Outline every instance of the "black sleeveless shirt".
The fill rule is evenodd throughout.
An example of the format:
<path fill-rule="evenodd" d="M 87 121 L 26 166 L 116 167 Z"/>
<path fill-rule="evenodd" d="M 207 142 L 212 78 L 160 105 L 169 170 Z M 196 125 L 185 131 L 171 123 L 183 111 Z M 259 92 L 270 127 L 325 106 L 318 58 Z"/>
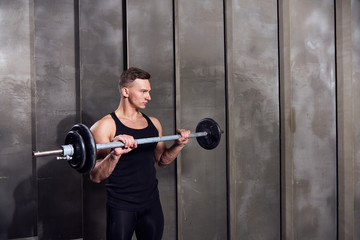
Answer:
<path fill-rule="evenodd" d="M 107 202 L 111 207 L 128 210 L 137 210 L 144 207 L 153 200 L 159 197 L 158 188 L 158 182 L 156 178 L 156 172 L 154 158 L 154 150 L 156 147 L 157 143 L 151 143 L 147 144 L 141 144 L 135 149 L 121 156 L 114 170 L 108 179 L 108 183 L 106 184 L 107 198 Z M 151 121 L 146 115 L 142 113 L 143 117 L 147 120 L 148 126 L 142 129 L 133 129 L 128 127 L 121 123 L 114 112 L 111 115 L 115 122 L 116 126 L 116 136 L 122 134 L 131 135 L 136 139 L 141 138 L 158 137 L 158 131 Z"/>

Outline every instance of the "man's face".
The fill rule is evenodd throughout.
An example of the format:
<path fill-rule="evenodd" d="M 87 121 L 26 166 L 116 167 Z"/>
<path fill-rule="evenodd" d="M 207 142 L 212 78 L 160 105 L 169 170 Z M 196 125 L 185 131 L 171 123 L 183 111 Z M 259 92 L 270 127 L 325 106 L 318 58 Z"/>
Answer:
<path fill-rule="evenodd" d="M 151 99 L 150 94 L 151 89 L 149 80 L 143 79 L 135 79 L 132 83 L 127 89 L 128 89 L 128 98 L 130 103 L 137 109 L 145 109 L 145 108 L 147 104 Z"/>

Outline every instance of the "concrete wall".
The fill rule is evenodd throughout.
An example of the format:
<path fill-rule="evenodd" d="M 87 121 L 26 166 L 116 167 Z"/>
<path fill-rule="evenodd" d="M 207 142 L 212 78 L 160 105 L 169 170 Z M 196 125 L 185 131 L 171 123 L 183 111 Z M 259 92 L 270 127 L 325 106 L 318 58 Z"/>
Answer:
<path fill-rule="evenodd" d="M 33 236 L 37 233 L 36 220 L 37 201 L 35 180 L 36 166 L 31 157 L 31 151 L 34 146 L 33 142 L 35 131 L 35 122 L 31 119 L 34 115 L 33 108 L 33 97 L 35 89 L 33 78 L 33 60 L 32 62 L 33 44 L 32 32 L 33 26 L 33 6 L 26 1 L 0 1 L 0 27 L 2 30 L 0 36 L 0 109 L 0 141 L 1 145 L 0 156 L 0 193 L 2 197 L 0 199 L 0 238 Z"/>
<path fill-rule="evenodd" d="M 54 157 L 32 158 L 31 151 L 53 149 L 64 143 L 64 137 L 74 123 L 82 122 L 89 126 L 97 120 L 117 107 L 119 99 L 117 83 L 122 70 L 129 66 L 138 66 L 151 72 L 152 100 L 145 113 L 156 117 L 162 122 L 164 135 L 172 135 L 178 126 L 193 130 L 200 119 L 210 117 L 216 120 L 224 131 L 220 145 L 211 152 L 200 148 L 195 140 L 191 140 L 175 163 L 165 169 L 158 169 L 159 184 L 165 217 L 164 239 L 360 239 L 359 217 L 360 213 L 360 126 L 360 21 L 360 0 L 327 1 L 261 0 L 150 1 L 86 0 L 2 0 L 0 4 L 0 142 L 2 147 L 0 153 L 0 239 L 34 238 L 43 239 L 105 239 L 105 199 L 104 184 L 95 184 L 89 181 L 88 174 L 80 175 L 64 161 L 56 161 Z"/>
<path fill-rule="evenodd" d="M 360 184 L 359 171 L 360 167 L 359 163 L 360 155 L 359 143 L 360 138 L 359 117 L 359 96 L 360 90 L 359 86 L 360 80 L 359 65 L 360 49 L 358 43 L 360 39 L 360 15 L 358 10 L 360 6 L 360 1 L 353 1 L 336 1 L 336 23 L 337 35 L 336 44 L 337 54 L 336 58 L 337 64 L 337 95 L 338 107 L 337 111 L 338 127 L 338 200 L 339 239 L 360 239 L 359 216 L 359 205 L 360 195 L 359 188 Z"/>
<path fill-rule="evenodd" d="M 280 176 L 279 101 L 278 46 L 277 5 L 276 1 L 255 1 L 242 0 L 238 1 L 227 1 L 227 29 L 226 33 L 227 39 L 228 106 L 229 150 L 229 163 L 230 239 L 280 239 L 280 216 L 281 211 L 280 192 Z"/>
<path fill-rule="evenodd" d="M 280 75 L 282 91 L 281 101 L 282 125 L 281 139 L 282 143 L 283 189 L 283 199 L 284 207 L 283 216 L 286 220 L 283 230 L 288 239 L 337 239 L 337 184 L 336 105 L 336 91 L 334 3 L 327 1 L 283 1 L 280 14 L 283 19 L 280 35 L 282 41 L 280 45 L 282 61 L 280 68 Z"/>

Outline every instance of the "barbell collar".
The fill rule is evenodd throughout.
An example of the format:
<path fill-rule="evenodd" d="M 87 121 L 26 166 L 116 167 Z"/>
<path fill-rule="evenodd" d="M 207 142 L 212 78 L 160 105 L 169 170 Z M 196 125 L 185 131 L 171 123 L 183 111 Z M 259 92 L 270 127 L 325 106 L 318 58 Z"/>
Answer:
<path fill-rule="evenodd" d="M 67 156 L 72 156 L 74 153 L 74 149 L 72 145 L 70 144 L 66 145 L 62 145 L 61 148 L 61 149 L 50 150 L 46 151 L 34 151 L 33 154 L 34 157 L 42 157 L 58 155 Z"/>
<path fill-rule="evenodd" d="M 66 155 L 71 156 L 74 154 L 74 149 L 72 145 L 68 144 L 69 145 L 64 145 L 60 146 L 62 147 L 62 155 L 64 156 L 68 156 Z"/>

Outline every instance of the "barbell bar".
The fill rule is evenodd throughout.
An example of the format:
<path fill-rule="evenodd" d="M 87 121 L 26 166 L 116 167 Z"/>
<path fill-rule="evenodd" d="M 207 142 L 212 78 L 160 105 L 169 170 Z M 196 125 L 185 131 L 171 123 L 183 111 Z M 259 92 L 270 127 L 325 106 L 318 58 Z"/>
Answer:
<path fill-rule="evenodd" d="M 58 160 L 62 159 L 67 160 L 71 167 L 82 173 L 89 173 L 95 165 L 97 157 L 97 150 L 115 148 L 125 146 L 121 141 L 96 144 L 93 136 L 89 128 L 83 124 L 76 124 L 71 129 L 66 136 L 65 141 L 65 145 L 62 145 L 60 149 L 44 151 L 33 151 L 33 158 L 57 155 Z M 216 148 L 220 142 L 222 131 L 216 121 L 210 118 L 203 118 L 197 125 L 196 132 L 190 134 L 189 138 L 196 138 L 200 146 L 208 150 Z M 182 135 L 171 135 L 169 136 L 153 137 L 147 138 L 135 139 L 138 145 L 179 139 Z"/>
<path fill-rule="evenodd" d="M 181 135 L 168 135 L 170 136 L 154 137 L 137 139 L 135 140 L 138 145 L 150 143 L 168 141 L 180 139 Z M 113 148 L 122 147 L 125 145 L 121 142 L 107 142 L 109 143 L 104 143 L 96 144 L 97 150 Z M 196 138 L 200 137 L 207 136 L 207 133 L 205 132 L 198 132 L 196 133 L 191 133 L 189 136 L 189 138 Z"/>

